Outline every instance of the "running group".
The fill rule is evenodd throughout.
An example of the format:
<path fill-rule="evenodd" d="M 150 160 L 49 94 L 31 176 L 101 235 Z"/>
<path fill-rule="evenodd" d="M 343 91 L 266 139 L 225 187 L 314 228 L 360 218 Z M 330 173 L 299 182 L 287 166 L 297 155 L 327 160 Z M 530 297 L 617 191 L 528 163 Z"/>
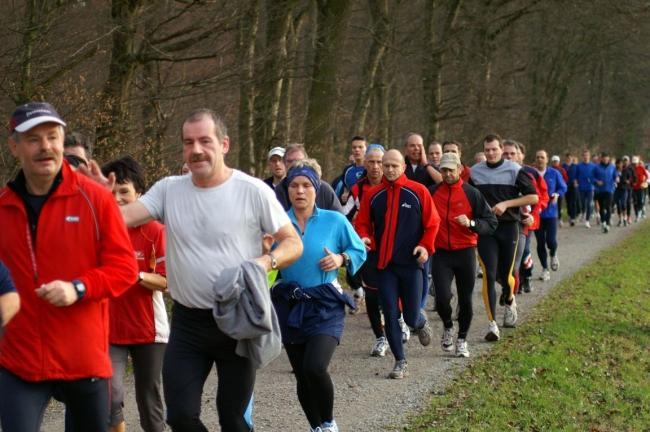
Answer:
<path fill-rule="evenodd" d="M 648 172 L 639 156 L 613 158 L 606 152 L 559 157 L 539 148 L 528 165 L 524 144 L 488 133 L 470 166 L 463 163 L 462 144 L 454 140 L 425 144 L 422 135 L 409 131 L 398 148 L 391 149 L 356 135 L 350 141 L 350 162 L 330 184 L 322 179 L 321 167 L 300 143 L 270 149 L 267 156 L 269 177 L 261 181 L 225 164 L 231 144 L 223 119 L 209 108 L 189 112 L 180 129 L 184 164 L 179 174 L 158 180 L 148 191 L 142 166 L 130 155 L 100 165 L 91 158 L 91 144 L 82 134 L 66 132 L 66 123 L 52 105 L 38 101 L 18 106 L 11 116 L 8 145 L 21 170 L 0 192 L 0 427 L 5 432 L 39 432 L 46 408 L 52 397 L 65 404 L 65 431 L 125 431 L 124 402 L 126 365 L 131 358 L 141 428 L 146 431 L 208 431 L 200 418 L 203 387 L 214 366 L 218 377 L 216 404 L 222 431 L 251 431 L 255 372 L 276 358 L 284 347 L 296 380 L 296 393 L 310 431 L 339 431 L 334 414 L 334 384 L 327 369 L 342 336 L 347 310 L 354 314 L 365 305 L 373 338 L 369 343 L 369 356 L 383 357 L 390 351 L 395 360 L 386 377 L 401 380 L 409 375 L 406 347 L 413 334 L 424 347 L 435 339 L 425 309 L 432 303 L 443 325 L 439 348 L 448 355 L 469 358 L 468 334 L 472 320 L 472 296 L 477 277 L 482 278 L 482 291 L 488 323 L 483 336 L 490 343 L 500 340 L 502 328 L 517 326 L 517 295 L 533 291 L 533 279 L 548 281 L 560 267 L 557 233 L 564 216 L 569 225 L 599 226 L 607 234 L 613 224 L 627 226 L 645 217 Z M 541 269 L 534 274 L 530 239 L 534 232 Z"/>

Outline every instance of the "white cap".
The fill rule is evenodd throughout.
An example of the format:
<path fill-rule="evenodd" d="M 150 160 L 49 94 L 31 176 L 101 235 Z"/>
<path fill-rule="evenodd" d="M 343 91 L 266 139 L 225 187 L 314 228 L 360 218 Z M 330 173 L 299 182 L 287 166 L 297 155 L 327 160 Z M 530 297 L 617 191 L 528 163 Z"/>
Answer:
<path fill-rule="evenodd" d="M 551 162 L 560 162 L 560 160 L 561 160 L 559 155 L 553 155 L 551 158 Z"/>
<path fill-rule="evenodd" d="M 269 152 L 267 158 L 267 160 L 269 160 L 274 156 L 278 156 L 282 158 L 283 158 L 285 153 L 285 149 L 282 147 L 273 147 Z"/>

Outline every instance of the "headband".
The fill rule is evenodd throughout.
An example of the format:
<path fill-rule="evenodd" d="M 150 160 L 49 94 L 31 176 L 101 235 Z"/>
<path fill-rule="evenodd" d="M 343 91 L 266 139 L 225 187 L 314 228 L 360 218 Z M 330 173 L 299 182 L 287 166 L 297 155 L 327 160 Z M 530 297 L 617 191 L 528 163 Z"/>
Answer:
<path fill-rule="evenodd" d="M 318 175 L 314 169 L 310 167 L 306 166 L 296 167 L 290 169 L 287 176 L 287 184 L 290 184 L 296 177 L 301 176 L 307 177 L 312 184 L 317 193 L 320 187 L 320 180 Z"/>

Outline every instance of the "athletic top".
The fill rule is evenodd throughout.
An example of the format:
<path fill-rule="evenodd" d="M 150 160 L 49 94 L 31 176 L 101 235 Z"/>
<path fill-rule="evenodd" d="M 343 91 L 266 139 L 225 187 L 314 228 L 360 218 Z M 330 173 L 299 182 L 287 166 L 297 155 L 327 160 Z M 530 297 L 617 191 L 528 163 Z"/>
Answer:
<path fill-rule="evenodd" d="M 645 187 L 647 187 L 648 176 L 645 167 L 641 164 L 637 164 L 639 165 L 634 166 L 635 180 L 633 183 L 633 190 L 639 190 Z"/>
<path fill-rule="evenodd" d="M 16 290 L 15 286 L 11 277 L 8 269 L 2 261 L 0 261 L 0 295 L 6 294 L 10 292 L 15 292 Z"/>
<path fill-rule="evenodd" d="M 460 180 L 451 185 L 444 182 L 431 187 L 430 191 L 436 208 L 441 219 L 440 228 L 436 236 L 435 243 L 436 250 L 441 249 L 451 251 L 477 246 L 478 235 L 489 235 L 493 233 L 498 223 L 496 217 L 480 192 L 474 187 Z M 466 227 L 458 223 L 455 218 L 463 214 L 474 221 L 474 227 Z"/>
<path fill-rule="evenodd" d="M 125 345 L 159 343 L 167 343 L 169 335 L 169 324 L 162 292 L 149 289 L 138 282 L 122 295 L 109 301 L 110 312 L 109 321 L 110 325 L 109 340 L 111 344 Z M 136 227 L 129 228 L 128 232 L 140 272 L 155 273 L 165 276 L 165 243 L 164 226 L 155 220 Z"/>
<path fill-rule="evenodd" d="M 346 253 L 350 259 L 349 270 L 352 274 L 356 273 L 366 259 L 366 251 L 364 245 L 348 220 L 340 212 L 320 209 L 316 206 L 312 215 L 307 222 L 303 233 L 301 232 L 293 209 L 289 210 L 288 215 L 294 227 L 301 237 L 303 244 L 303 252 L 300 258 L 291 265 L 281 270 L 281 276 L 284 283 L 296 283 L 306 290 L 319 285 L 331 283 L 338 287 L 337 277 L 338 269 L 327 272 L 320 269 L 318 261 L 326 256 L 323 248 L 327 248 L 334 253 Z"/>
<path fill-rule="evenodd" d="M 389 182 L 384 176 L 381 184 L 373 187 L 364 194 L 357 219 L 355 221 L 355 227 L 360 236 L 371 239 L 370 248 L 379 252 L 377 269 L 383 269 L 390 263 L 406 266 L 418 267 L 417 259 L 413 254 L 414 248 L 419 245 L 425 248 L 430 256 L 435 251 L 434 242 L 440 223 L 439 217 L 429 192 L 422 184 L 408 180 L 404 174 L 393 182 Z"/>
<path fill-rule="evenodd" d="M 565 170 L 567 174 L 567 178 L 566 180 L 568 189 L 569 188 L 574 187 L 574 183 L 577 178 L 577 164 L 573 163 L 569 164 L 564 163 L 562 165 Z"/>
<path fill-rule="evenodd" d="M 365 166 L 358 166 L 355 164 L 351 164 L 344 168 L 343 175 L 343 183 L 346 189 L 350 190 L 354 184 L 356 184 L 359 179 L 362 178 L 365 171 Z"/>
<path fill-rule="evenodd" d="M 515 199 L 523 195 L 536 195 L 537 193 L 531 177 L 517 164 L 511 161 L 503 159 L 493 165 L 485 161 L 472 166 L 471 171 L 470 183 L 476 187 L 483 195 L 490 206 L 492 207 L 498 203 L 507 200 Z M 521 220 L 518 207 L 510 207 L 501 215 L 496 217 L 501 222 L 517 222 Z"/>
<path fill-rule="evenodd" d="M 596 184 L 596 190 L 599 192 L 604 192 L 613 193 L 616 187 L 616 179 L 618 175 L 615 165 L 611 163 L 607 164 L 600 163 L 596 165 L 594 172 L 594 179 L 598 181 L 602 181 L 604 183 L 601 185 Z"/>
<path fill-rule="evenodd" d="M 240 265 L 243 261 L 255 258 L 262 254 L 262 237 L 264 233 L 273 234 L 290 222 L 288 217 L 275 197 L 272 190 L 260 180 L 234 169 L 231 177 L 218 186 L 207 188 L 196 187 L 192 182 L 192 176 L 171 176 L 158 181 L 140 200 L 152 216 L 165 224 L 167 239 L 167 275 L 169 292 L 174 300 L 189 308 L 211 309 L 213 305 L 213 283 L 221 270 Z"/>
<path fill-rule="evenodd" d="M 545 171 L 539 173 L 542 174 L 547 186 L 548 195 L 550 199 L 556 194 L 560 197 L 564 196 L 567 190 L 567 186 L 561 173 L 556 169 L 552 167 L 547 167 Z M 558 217 L 557 208 L 557 203 L 549 199 L 548 206 L 542 211 L 540 215 L 542 219 L 550 219 Z"/>
<path fill-rule="evenodd" d="M 595 163 L 590 162 L 586 163 L 582 162 L 577 165 L 576 172 L 576 178 L 578 182 L 578 187 L 580 191 L 585 191 L 594 190 L 595 186 L 594 175 L 594 171 L 596 167 Z"/>

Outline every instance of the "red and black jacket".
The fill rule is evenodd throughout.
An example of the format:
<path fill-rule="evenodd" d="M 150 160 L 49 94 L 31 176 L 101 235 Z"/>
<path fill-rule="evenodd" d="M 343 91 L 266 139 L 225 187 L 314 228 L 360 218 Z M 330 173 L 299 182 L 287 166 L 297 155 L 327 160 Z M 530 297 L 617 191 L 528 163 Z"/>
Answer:
<path fill-rule="evenodd" d="M 434 242 L 440 223 L 440 218 L 433 203 L 431 196 L 426 187 L 418 183 L 407 179 L 403 173 L 395 182 L 390 182 L 384 177 L 381 184 L 374 187 L 364 193 L 358 216 L 355 222 L 355 228 L 361 238 L 369 238 L 371 242 L 371 249 L 379 252 L 377 268 L 382 269 L 391 263 L 408 266 L 419 266 L 413 252 L 414 248 L 419 245 L 425 248 L 430 256 L 435 251 Z"/>
<path fill-rule="evenodd" d="M 459 179 L 456 183 L 450 185 L 444 182 L 429 188 L 437 211 L 441 219 L 440 227 L 435 242 L 435 248 L 451 251 L 477 246 L 478 235 L 491 235 L 498 225 L 497 219 L 479 190 Z M 475 227 L 466 227 L 458 223 L 455 218 L 461 215 L 465 215 L 475 223 Z"/>

